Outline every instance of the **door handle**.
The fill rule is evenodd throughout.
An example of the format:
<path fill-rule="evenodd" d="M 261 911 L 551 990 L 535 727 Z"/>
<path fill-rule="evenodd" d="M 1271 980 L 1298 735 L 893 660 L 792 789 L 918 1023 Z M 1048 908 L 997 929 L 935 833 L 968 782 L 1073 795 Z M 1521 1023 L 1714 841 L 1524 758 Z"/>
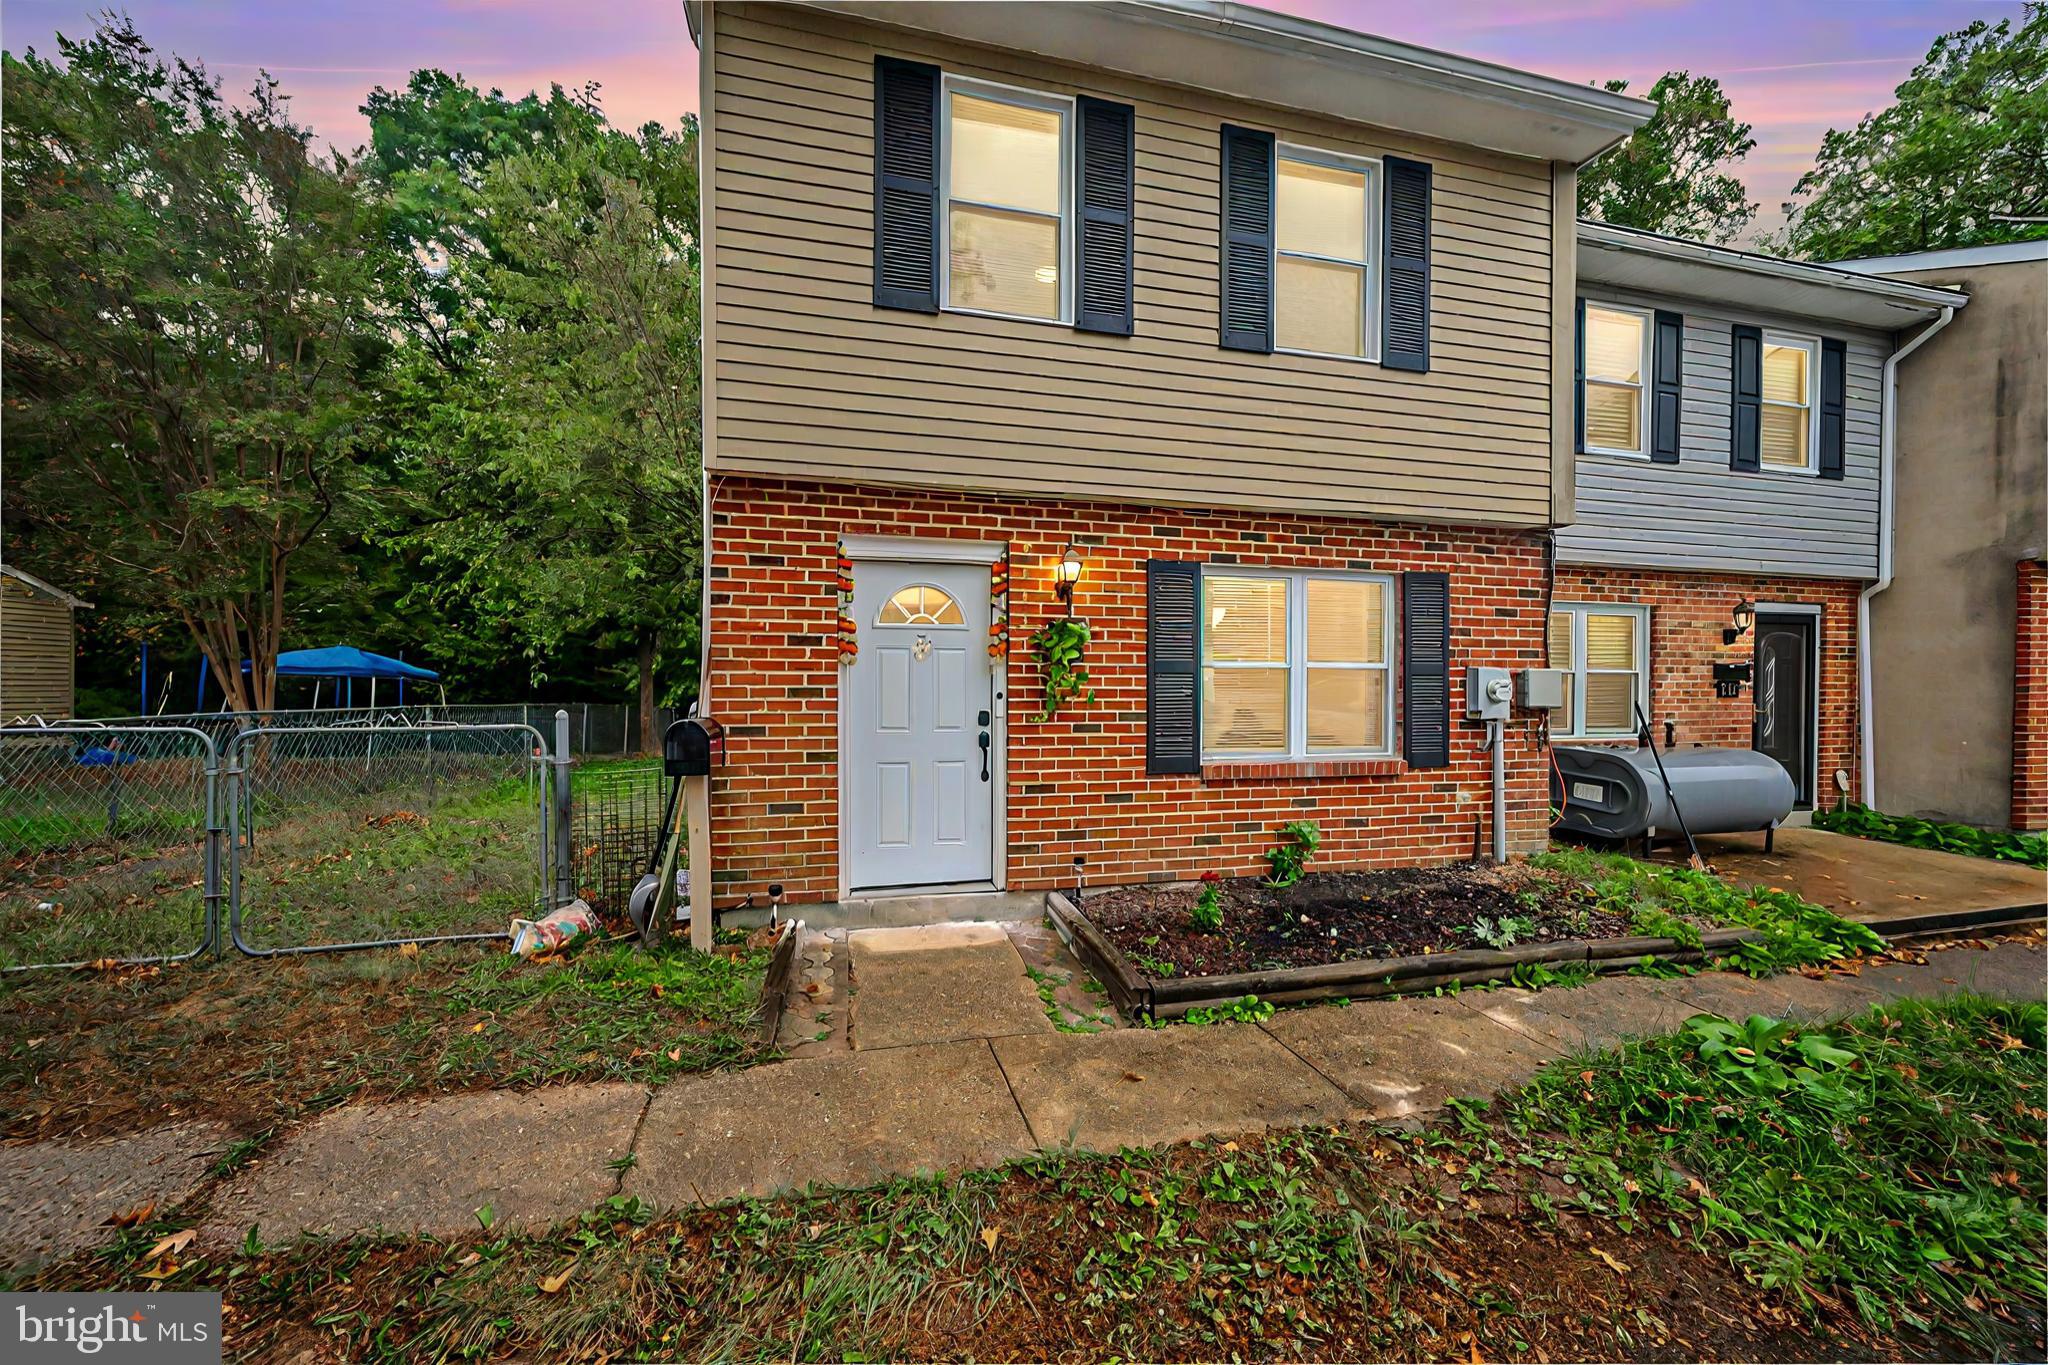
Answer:
<path fill-rule="evenodd" d="M 986 730 L 979 734 L 979 743 L 982 761 L 981 780 L 987 783 L 990 779 L 990 770 L 989 763 L 991 744 L 991 736 Z"/>

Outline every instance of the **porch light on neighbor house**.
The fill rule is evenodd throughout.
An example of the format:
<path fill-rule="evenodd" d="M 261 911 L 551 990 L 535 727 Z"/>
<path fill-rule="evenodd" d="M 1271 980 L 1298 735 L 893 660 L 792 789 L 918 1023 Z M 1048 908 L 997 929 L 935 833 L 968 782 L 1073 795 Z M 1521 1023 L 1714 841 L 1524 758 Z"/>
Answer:
<path fill-rule="evenodd" d="M 1754 604 L 1746 598 L 1738 602 L 1733 611 L 1732 617 L 1734 624 L 1734 628 L 1722 630 L 1724 643 L 1731 646 L 1750 630 L 1754 620 Z"/>
<path fill-rule="evenodd" d="M 1082 577 L 1083 558 L 1079 550 L 1070 543 L 1059 562 L 1056 570 L 1055 593 L 1057 598 L 1071 608 L 1074 589 Z"/>

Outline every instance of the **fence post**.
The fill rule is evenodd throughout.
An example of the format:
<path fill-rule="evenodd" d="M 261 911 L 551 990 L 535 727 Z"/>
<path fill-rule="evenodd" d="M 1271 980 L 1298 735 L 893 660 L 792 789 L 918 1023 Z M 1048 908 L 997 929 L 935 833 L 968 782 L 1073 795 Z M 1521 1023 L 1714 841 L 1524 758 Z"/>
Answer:
<path fill-rule="evenodd" d="M 204 846 L 203 895 L 206 919 L 204 937 L 216 961 L 222 956 L 222 921 L 221 910 L 222 884 L 221 847 L 223 839 L 221 816 L 223 809 L 220 798 L 221 765 L 217 751 L 210 738 L 206 742 L 204 783 L 206 814 L 206 829 Z"/>
<path fill-rule="evenodd" d="M 555 896 L 550 909 L 566 904 L 574 898 L 574 880 L 571 858 L 573 805 L 569 716 L 567 709 L 557 709 L 555 718 L 554 775 Z"/>

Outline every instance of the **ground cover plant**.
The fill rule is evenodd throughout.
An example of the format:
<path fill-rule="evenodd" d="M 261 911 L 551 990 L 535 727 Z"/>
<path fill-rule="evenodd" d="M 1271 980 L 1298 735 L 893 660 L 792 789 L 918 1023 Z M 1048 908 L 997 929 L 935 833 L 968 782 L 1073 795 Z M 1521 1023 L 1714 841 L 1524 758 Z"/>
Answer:
<path fill-rule="evenodd" d="M 2044 1085 L 2041 1008 L 1967 998 L 1889 1005 L 1827 1029 L 1695 1018 L 1678 1035 L 1555 1062 L 1528 1087 L 1493 1104 L 1456 1100 L 1431 1129 L 1311 1128 L 1108 1155 L 1049 1154 L 999 1169 L 671 1214 L 619 1196 L 547 1234 L 305 1242 L 292 1249 L 165 1247 L 193 1215 L 109 1234 L 110 1243 L 12 1287 L 216 1289 L 231 1307 L 227 1355 L 233 1360 L 762 1359 L 1818 1359 L 2040 1357 Z"/>
<path fill-rule="evenodd" d="M 1931 821 L 1914 817 L 1888 815 L 1867 806 L 1851 803 L 1833 810 L 1814 812 L 1813 823 L 1818 828 L 1870 839 L 2020 863 L 2037 868 L 2048 868 L 2048 835 L 1984 828 L 1952 822 Z"/>
<path fill-rule="evenodd" d="M 701 956 L 678 946 L 649 954 L 629 945 L 587 942 L 556 960 L 512 958 L 501 944 L 454 944 L 263 961 L 240 958 L 110 972 L 37 974 L 0 980 L 0 1136 L 13 1140 L 114 1135 L 176 1118 L 201 1116 L 227 1123 L 238 1135 L 255 1136 L 330 1105 L 421 1093 L 586 1080 L 660 1081 L 677 1074 L 743 1065 L 762 1057 L 754 1023 L 768 952 Z"/>

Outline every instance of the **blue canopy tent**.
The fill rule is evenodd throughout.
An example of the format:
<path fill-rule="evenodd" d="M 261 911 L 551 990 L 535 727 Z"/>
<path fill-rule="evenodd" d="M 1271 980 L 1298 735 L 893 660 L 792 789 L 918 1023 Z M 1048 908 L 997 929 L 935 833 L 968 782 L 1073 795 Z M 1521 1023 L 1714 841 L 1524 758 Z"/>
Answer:
<path fill-rule="evenodd" d="M 396 680 L 399 685 L 399 704 L 404 705 L 404 686 L 406 681 L 437 681 L 440 676 L 436 671 L 350 646 L 330 646 L 321 648 L 286 651 L 277 656 L 276 671 L 279 676 L 305 676 L 348 680 L 348 705 L 352 706 L 352 684 L 355 679 L 363 678 L 371 680 L 371 706 L 375 707 L 375 685 L 378 680 Z M 246 673 L 251 664 L 245 659 L 241 666 Z"/>

